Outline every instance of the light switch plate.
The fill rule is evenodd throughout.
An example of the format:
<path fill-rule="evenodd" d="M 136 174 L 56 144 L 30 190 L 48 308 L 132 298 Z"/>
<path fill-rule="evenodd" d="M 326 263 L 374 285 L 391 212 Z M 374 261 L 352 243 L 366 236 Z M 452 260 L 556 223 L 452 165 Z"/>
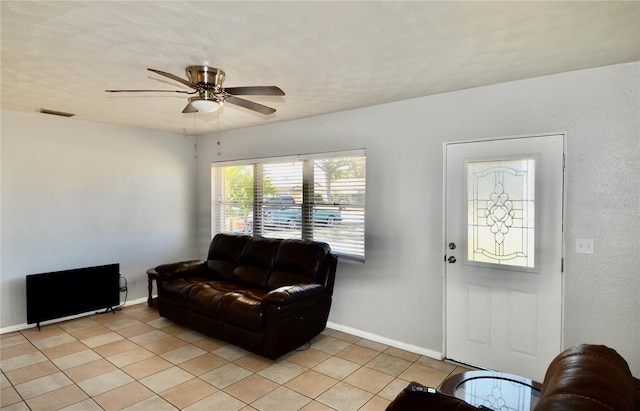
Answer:
<path fill-rule="evenodd" d="M 594 252 L 594 240 L 592 239 L 576 239 L 576 253 L 581 254 L 593 254 Z"/>

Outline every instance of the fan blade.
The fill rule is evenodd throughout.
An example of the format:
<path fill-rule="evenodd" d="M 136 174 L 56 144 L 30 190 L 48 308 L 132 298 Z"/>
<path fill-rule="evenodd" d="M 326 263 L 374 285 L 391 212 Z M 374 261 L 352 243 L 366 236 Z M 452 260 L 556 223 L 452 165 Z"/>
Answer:
<path fill-rule="evenodd" d="M 240 98 L 234 96 L 230 96 L 226 98 L 225 102 L 241 106 L 248 109 L 258 112 L 262 114 L 268 115 L 276 112 L 276 109 L 271 108 L 264 105 Z"/>
<path fill-rule="evenodd" d="M 182 113 L 195 113 L 199 111 L 190 103 L 188 103 L 183 110 Z"/>
<path fill-rule="evenodd" d="M 156 73 L 174 80 L 194 89 L 198 86 L 188 81 L 173 74 L 159 70 L 155 69 L 148 68 L 148 70 Z"/>
<path fill-rule="evenodd" d="M 137 90 L 105 90 L 105 92 L 171 92 L 189 94 L 193 94 L 196 92 L 191 92 L 179 90 L 141 90 L 135 89 Z"/>
<path fill-rule="evenodd" d="M 248 86 L 246 87 L 232 87 L 223 89 L 228 93 L 234 95 L 254 95 L 277 96 L 284 96 L 285 94 L 283 90 L 276 86 Z"/>

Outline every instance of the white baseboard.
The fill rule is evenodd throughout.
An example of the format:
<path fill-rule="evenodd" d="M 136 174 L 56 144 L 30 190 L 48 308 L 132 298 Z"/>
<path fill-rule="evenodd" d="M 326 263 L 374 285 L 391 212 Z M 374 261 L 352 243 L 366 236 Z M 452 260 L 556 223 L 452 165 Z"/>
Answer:
<path fill-rule="evenodd" d="M 61 322 L 92 315 L 96 314 L 96 311 L 90 311 L 88 312 L 71 316 L 63 317 L 51 320 L 45 321 L 40 322 L 40 326 Z M 0 334 L 2 334 L 19 331 L 31 328 L 35 328 L 37 326 L 34 324 L 23 323 L 7 327 L 0 328 Z M 130 306 L 139 304 L 143 303 L 147 304 L 147 297 L 143 297 L 135 300 L 128 301 L 122 306 Z"/>
<path fill-rule="evenodd" d="M 327 322 L 327 327 L 335 330 L 340 331 L 386 345 L 435 359 L 440 360 L 444 360 L 444 355 L 440 352 L 423 348 L 384 337 L 371 333 L 356 329 L 351 327 L 345 326 L 331 322 Z"/>

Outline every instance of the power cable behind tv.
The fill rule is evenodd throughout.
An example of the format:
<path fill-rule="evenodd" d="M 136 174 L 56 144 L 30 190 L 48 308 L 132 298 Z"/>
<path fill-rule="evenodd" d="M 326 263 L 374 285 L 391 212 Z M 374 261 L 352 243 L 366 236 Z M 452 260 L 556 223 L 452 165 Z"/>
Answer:
<path fill-rule="evenodd" d="M 125 306 L 128 296 L 128 286 L 127 279 L 121 275 L 120 276 L 119 278 L 120 282 L 119 291 L 125 293 L 125 297 L 123 302 L 117 307 L 116 306 L 115 310 L 120 310 Z"/>

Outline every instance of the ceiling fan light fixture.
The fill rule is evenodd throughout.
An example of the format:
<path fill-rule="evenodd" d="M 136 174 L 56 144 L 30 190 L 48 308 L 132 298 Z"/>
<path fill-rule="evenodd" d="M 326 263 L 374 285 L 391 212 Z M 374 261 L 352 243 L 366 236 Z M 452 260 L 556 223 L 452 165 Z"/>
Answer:
<path fill-rule="evenodd" d="M 197 112 L 207 113 L 211 113 L 216 111 L 220 108 L 221 104 L 214 100 L 200 99 L 196 99 L 191 101 L 191 105 L 199 111 Z"/>
<path fill-rule="evenodd" d="M 205 66 L 189 66 L 186 70 L 188 80 L 167 72 L 151 68 L 147 70 L 182 84 L 194 90 L 191 92 L 183 90 L 134 90 L 130 89 L 114 90 L 104 90 L 108 92 L 171 92 L 182 93 L 195 96 L 187 98 L 189 102 L 182 111 L 183 114 L 198 113 L 214 113 L 227 102 L 265 115 L 270 115 L 276 112 L 276 109 L 236 96 L 244 95 L 284 96 L 285 92 L 276 86 L 253 86 L 233 87 L 225 89 L 222 85 L 225 75 L 224 71 L 216 68 Z"/>

